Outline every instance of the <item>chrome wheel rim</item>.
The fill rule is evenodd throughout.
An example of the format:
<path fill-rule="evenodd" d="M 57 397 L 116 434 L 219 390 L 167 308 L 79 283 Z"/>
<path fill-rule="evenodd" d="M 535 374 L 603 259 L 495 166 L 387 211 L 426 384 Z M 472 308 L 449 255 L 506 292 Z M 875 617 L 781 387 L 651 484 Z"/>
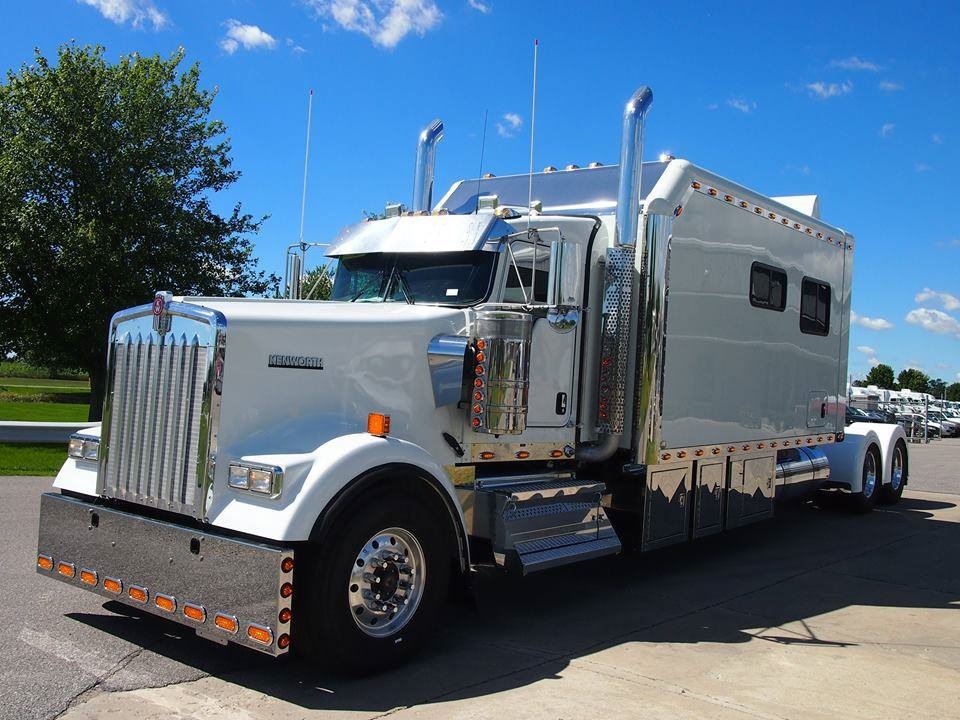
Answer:
<path fill-rule="evenodd" d="M 893 465 L 891 475 L 891 488 L 895 491 L 899 490 L 902 482 L 903 474 L 903 457 L 901 448 L 899 446 L 895 448 L 893 460 Z"/>
<path fill-rule="evenodd" d="M 863 495 L 866 497 L 871 497 L 875 491 L 877 478 L 876 465 L 876 461 L 873 453 L 868 451 L 864 463 L 863 486 Z"/>
<path fill-rule="evenodd" d="M 420 544 L 412 532 L 392 526 L 377 533 L 367 540 L 356 556 L 348 581 L 347 592 L 351 613 L 359 629 L 371 637 L 389 637 L 403 628 L 414 615 L 424 592 L 426 576 L 425 558 Z"/>

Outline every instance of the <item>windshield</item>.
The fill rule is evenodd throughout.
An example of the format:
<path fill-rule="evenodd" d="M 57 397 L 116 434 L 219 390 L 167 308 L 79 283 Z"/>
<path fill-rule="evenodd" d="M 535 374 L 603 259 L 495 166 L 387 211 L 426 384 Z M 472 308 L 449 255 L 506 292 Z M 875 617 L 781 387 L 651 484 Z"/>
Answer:
<path fill-rule="evenodd" d="M 340 257 L 330 299 L 335 301 L 356 302 L 404 302 L 412 304 L 435 304 L 455 306 L 468 306 L 484 300 L 488 294 L 496 253 L 481 251 L 461 251 L 434 253 L 376 253 Z"/>

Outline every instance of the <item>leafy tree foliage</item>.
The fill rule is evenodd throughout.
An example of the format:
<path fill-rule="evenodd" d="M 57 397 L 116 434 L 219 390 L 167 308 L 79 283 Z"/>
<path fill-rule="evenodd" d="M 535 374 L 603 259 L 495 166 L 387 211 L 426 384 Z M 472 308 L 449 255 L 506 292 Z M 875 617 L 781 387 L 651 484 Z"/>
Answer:
<path fill-rule="evenodd" d="M 929 380 L 928 387 L 928 392 L 936 398 L 941 398 L 946 388 L 946 382 L 940 378 Z"/>
<path fill-rule="evenodd" d="M 880 388 L 888 389 L 892 389 L 894 385 L 894 373 L 891 366 L 881 363 L 871 368 L 866 377 L 866 385 L 874 385 Z"/>
<path fill-rule="evenodd" d="M 36 51 L 33 62 L 9 73 L 0 88 L 0 350 L 47 368 L 85 368 L 92 379 L 91 419 L 99 418 L 104 384 L 108 321 L 116 310 L 149 302 L 157 288 L 180 294 L 221 295 L 266 294 L 278 281 L 258 269 L 250 239 L 263 222 L 235 207 L 221 215 L 211 205 L 214 196 L 237 180 L 224 123 L 209 118 L 216 91 L 201 89 L 198 64 L 182 69 L 183 49 L 166 58 L 129 55 L 112 64 L 105 59 L 103 47 L 60 46 L 55 63 Z"/>
<path fill-rule="evenodd" d="M 907 368 L 900 372 L 897 379 L 901 387 L 915 392 L 924 393 L 928 392 L 929 379 L 927 375 L 921 371 L 913 368 Z"/>
<path fill-rule="evenodd" d="M 301 297 L 306 299 L 323 300 L 329 300 L 333 286 L 334 271 L 326 265 L 318 265 L 305 275 L 301 285 Z"/>
<path fill-rule="evenodd" d="M 946 399 L 949 401 L 960 401 L 960 382 L 955 382 L 946 387 Z"/>

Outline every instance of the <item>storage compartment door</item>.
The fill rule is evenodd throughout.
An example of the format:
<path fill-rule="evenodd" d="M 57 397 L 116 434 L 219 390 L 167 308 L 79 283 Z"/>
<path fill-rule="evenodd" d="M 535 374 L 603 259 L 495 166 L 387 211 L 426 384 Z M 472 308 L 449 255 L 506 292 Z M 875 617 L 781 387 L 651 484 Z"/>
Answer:
<path fill-rule="evenodd" d="M 727 513 L 727 527 L 736 527 L 773 516 L 773 504 L 775 488 L 775 456 L 764 457 L 730 462 L 728 470 L 729 479 Z"/>
<path fill-rule="evenodd" d="M 688 495 L 691 489 L 692 464 L 665 468 L 648 467 L 646 479 L 643 516 L 644 517 L 642 550 L 646 551 L 688 539 L 689 520 L 689 510 Z"/>
<path fill-rule="evenodd" d="M 697 480 L 694 495 L 694 515 L 693 534 L 695 538 L 719 532 L 723 529 L 723 502 L 725 487 L 725 478 L 726 462 L 721 460 L 713 462 L 698 462 L 696 466 L 696 476 Z"/>

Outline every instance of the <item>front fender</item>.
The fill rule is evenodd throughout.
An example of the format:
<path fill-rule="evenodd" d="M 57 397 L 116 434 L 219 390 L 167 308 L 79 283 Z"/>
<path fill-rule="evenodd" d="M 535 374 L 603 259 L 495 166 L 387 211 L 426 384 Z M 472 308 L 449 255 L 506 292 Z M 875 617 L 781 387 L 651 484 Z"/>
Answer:
<path fill-rule="evenodd" d="M 353 480 L 375 468 L 390 464 L 403 464 L 415 467 L 436 480 L 448 497 L 450 506 L 456 509 L 460 534 L 465 526 L 463 513 L 452 483 L 444 470 L 429 453 L 416 444 L 396 438 L 357 433 L 338 437 L 323 444 L 311 453 L 295 455 L 245 455 L 242 460 L 279 466 L 284 469 L 284 481 L 281 496 L 275 499 L 263 498 L 247 491 L 238 491 L 218 482 L 208 517 L 212 525 L 268 539 L 287 542 L 308 540 L 317 519 L 331 501 Z"/>

